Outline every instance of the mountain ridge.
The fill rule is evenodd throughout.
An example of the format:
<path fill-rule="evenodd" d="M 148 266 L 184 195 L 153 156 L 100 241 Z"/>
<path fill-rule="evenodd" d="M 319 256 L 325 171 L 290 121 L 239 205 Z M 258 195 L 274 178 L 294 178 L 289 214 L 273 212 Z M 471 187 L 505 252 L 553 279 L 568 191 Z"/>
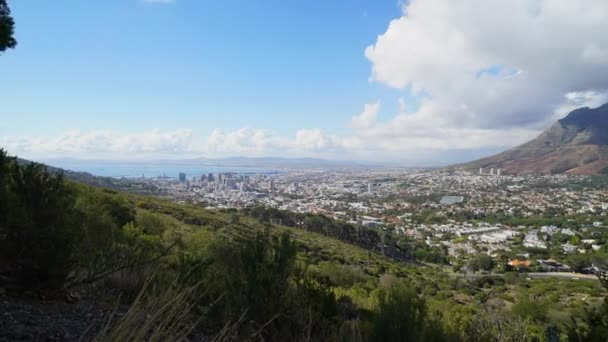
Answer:
<path fill-rule="evenodd" d="M 523 144 L 495 155 L 469 162 L 452 166 L 447 169 L 456 170 L 476 170 L 480 168 L 500 168 L 504 173 L 517 174 L 530 174 L 534 173 L 549 174 L 563 173 L 576 174 L 602 174 L 608 172 L 608 103 L 596 108 L 583 107 L 573 110 L 565 117 L 556 122 L 534 139 Z"/>

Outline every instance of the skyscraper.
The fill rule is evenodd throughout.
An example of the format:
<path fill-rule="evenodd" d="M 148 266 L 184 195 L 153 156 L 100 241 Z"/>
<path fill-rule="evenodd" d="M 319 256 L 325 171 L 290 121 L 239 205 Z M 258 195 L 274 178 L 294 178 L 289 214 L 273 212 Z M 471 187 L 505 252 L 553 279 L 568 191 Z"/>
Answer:
<path fill-rule="evenodd" d="M 187 182 L 186 181 L 186 174 L 182 172 L 180 172 L 179 175 L 179 181 L 183 183 Z"/>

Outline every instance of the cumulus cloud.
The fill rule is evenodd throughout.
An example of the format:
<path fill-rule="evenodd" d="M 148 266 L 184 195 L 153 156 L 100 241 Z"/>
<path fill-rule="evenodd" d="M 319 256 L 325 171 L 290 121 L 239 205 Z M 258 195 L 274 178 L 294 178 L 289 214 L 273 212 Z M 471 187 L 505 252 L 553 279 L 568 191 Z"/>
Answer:
<path fill-rule="evenodd" d="M 50 137 L 0 137 L 0 145 L 13 154 L 30 158 L 69 157 L 89 159 L 107 158 L 114 159 L 184 158 L 202 156 L 212 157 L 247 156 L 316 157 L 338 159 L 360 159 L 416 162 L 422 160 L 433 162 L 432 155 L 447 154 L 456 149 L 465 150 L 508 146 L 513 141 L 521 142 L 533 136 L 537 132 L 521 129 L 499 130 L 447 128 L 436 126 L 434 122 L 425 120 L 428 105 L 424 104 L 418 113 L 399 112 L 392 120 L 384 122 L 376 121 L 367 123 L 365 128 L 341 136 L 330 134 L 319 128 L 297 130 L 291 135 L 283 135 L 267 129 L 244 128 L 229 131 L 214 129 L 207 137 L 195 134 L 189 129 L 170 131 L 156 130 L 138 133 L 121 133 L 103 130 L 85 131 L 72 131 Z"/>
<path fill-rule="evenodd" d="M 286 140 L 269 130 L 265 129 L 242 128 L 237 130 L 225 132 L 224 130 L 216 129 L 208 136 L 206 145 L 202 146 L 201 150 L 213 154 L 223 153 L 232 154 L 262 155 L 266 153 L 272 153 L 282 149 L 286 144 Z"/>
<path fill-rule="evenodd" d="M 178 153 L 189 153 L 192 149 L 192 131 L 187 129 L 166 132 L 155 130 L 146 132 L 125 134 L 106 130 L 80 131 L 76 130 L 50 137 L 5 137 L 0 140 L 0 144 L 12 153 L 17 154 L 39 156 L 57 156 L 64 155 L 84 157 L 91 156 L 150 155 L 166 155 Z"/>
<path fill-rule="evenodd" d="M 364 104 L 364 110 L 358 115 L 353 117 L 351 121 L 351 127 L 358 129 L 364 129 L 369 127 L 373 125 L 377 119 L 378 114 L 380 110 L 380 101 L 369 104 Z"/>
<path fill-rule="evenodd" d="M 440 121 L 447 127 L 498 129 L 539 125 L 550 120 L 557 108 L 569 101 L 564 95 L 593 91 L 602 92 L 608 89 L 608 2 L 603 0 L 572 1 L 568 0 L 498 0 L 476 1 L 411 0 L 403 9 L 403 16 L 390 22 L 387 29 L 365 53 L 372 64 L 371 80 L 399 89 L 410 87 L 414 92 L 428 94 L 432 101 L 433 110 L 425 114 L 430 121 Z"/>
<path fill-rule="evenodd" d="M 216 129 L 207 137 L 205 145 L 201 146 L 201 151 L 205 153 L 214 155 L 221 154 L 237 154 L 263 156 L 266 155 L 283 155 L 296 156 L 321 154 L 325 154 L 337 151 L 341 148 L 340 138 L 326 134 L 322 129 L 301 129 L 295 132 L 293 137 L 279 135 L 275 132 L 266 129 L 246 128 L 243 128 L 227 132 L 220 129 Z"/>
<path fill-rule="evenodd" d="M 384 122 L 375 122 L 366 126 L 365 130 L 358 131 L 347 140 L 343 141 L 348 149 L 373 150 L 380 152 L 392 152 L 395 156 L 400 152 L 406 153 L 426 151 L 442 151 L 491 148 L 503 148 L 529 140 L 538 134 L 538 130 L 529 128 L 521 127 L 502 129 L 494 129 L 471 127 L 461 127 L 449 124 L 441 116 L 435 115 L 439 110 L 435 101 L 424 99 L 417 112 L 412 113 L 406 112 L 403 100 L 399 100 L 400 111 L 389 120 Z M 458 108 L 453 111 L 466 110 L 466 108 Z"/>
<path fill-rule="evenodd" d="M 67 156 L 81 158 L 113 158 L 168 157 L 209 156 L 213 157 L 241 155 L 248 156 L 322 156 L 333 157 L 343 146 L 339 137 L 327 134 L 322 129 L 300 129 L 291 136 L 283 136 L 267 129 L 249 128 L 242 128 L 230 131 L 215 128 L 208 136 L 196 135 L 189 128 L 170 131 L 155 130 L 137 133 L 122 133 L 106 130 L 80 131 L 76 130 L 48 137 L 22 136 L 0 137 L 0 146 L 6 149 L 12 154 L 39 158 L 46 157 Z"/>

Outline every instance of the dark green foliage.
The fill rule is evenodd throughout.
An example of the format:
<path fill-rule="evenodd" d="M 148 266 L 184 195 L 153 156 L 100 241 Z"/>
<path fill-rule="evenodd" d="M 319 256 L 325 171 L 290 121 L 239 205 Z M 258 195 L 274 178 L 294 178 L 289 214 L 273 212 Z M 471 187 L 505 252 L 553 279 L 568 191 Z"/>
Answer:
<path fill-rule="evenodd" d="M 530 300 L 526 298 L 521 298 L 512 308 L 512 312 L 523 319 L 532 319 L 541 321 L 546 318 L 547 309 L 543 303 L 535 302 Z"/>
<path fill-rule="evenodd" d="M 13 38 L 14 32 L 14 21 L 11 15 L 10 9 L 7 4 L 6 0 L 0 0 L 0 52 L 4 52 L 5 50 L 14 48 L 17 44 L 17 41 Z"/>
<path fill-rule="evenodd" d="M 1 186 L 5 205 L 3 214 L 0 218 L 0 227 L 4 232 L 0 242 L 0 253 L 6 272 L 23 288 L 38 288 L 42 287 L 59 288 L 67 276 L 73 262 L 72 258 L 78 242 L 81 237 L 74 214 L 75 197 L 73 189 L 68 186 L 60 174 L 51 174 L 42 165 L 32 164 L 21 166 L 6 157 L 5 152 L 0 152 L 3 165 L 0 166 L 4 173 Z"/>
<path fill-rule="evenodd" d="M 78 186 L 65 180 L 61 173 L 48 171 L 43 165 L 34 163 L 19 164 L 0 149 L 0 274 L 5 282 L 19 290 L 60 290 L 78 283 L 95 281 L 117 269 L 136 263 L 136 258 L 152 257 L 154 250 L 158 255 L 158 248 L 152 247 L 153 241 L 140 239 L 143 234 L 135 227 L 126 230 L 122 228 L 134 219 L 134 206 L 112 192 Z"/>
<path fill-rule="evenodd" d="M 473 271 L 475 272 L 479 270 L 489 271 L 493 269 L 494 265 L 494 261 L 489 255 L 485 254 L 479 254 L 474 258 L 469 261 L 469 268 Z"/>
<path fill-rule="evenodd" d="M 329 334 L 337 323 L 338 308 L 335 298 L 328 285 L 305 274 L 296 264 L 296 245 L 287 233 L 276 237 L 267 230 L 262 232 L 257 232 L 253 238 L 239 242 L 221 241 L 214 244 L 210 249 L 211 264 L 205 273 L 207 295 L 211 298 L 222 298 L 212 313 L 218 327 L 230 321 L 234 322 L 240 319 L 244 322 L 238 328 L 238 335 L 242 339 L 253 336 L 258 331 L 268 339 L 275 339 L 280 336 L 284 339 L 294 338 L 307 329 L 312 328 L 311 335 L 320 336 L 324 333 Z"/>
<path fill-rule="evenodd" d="M 270 208 L 256 206 L 242 210 L 246 215 L 251 216 L 263 222 L 265 222 L 303 229 L 307 231 L 317 233 L 343 241 L 363 248 L 369 250 L 380 252 L 384 255 L 397 260 L 411 260 L 411 255 L 410 258 L 397 247 L 397 242 L 392 243 L 383 243 L 382 238 L 378 230 L 371 229 L 361 225 L 355 225 L 345 222 L 334 220 L 322 215 L 296 213 Z M 431 258 L 436 259 L 437 255 L 433 254 Z"/>
<path fill-rule="evenodd" d="M 378 297 L 377 313 L 373 321 L 373 339 L 376 341 L 429 341 L 440 340 L 441 330 L 434 327 L 434 323 L 428 316 L 428 310 L 425 300 L 417 294 L 415 290 L 403 284 L 400 283 L 392 285 L 389 289 L 384 289 L 379 292 Z"/>
<path fill-rule="evenodd" d="M 608 340 L 608 298 L 606 298 L 603 304 L 597 307 L 584 309 L 581 314 L 571 317 L 571 323 L 568 325 L 567 334 L 569 341 L 604 341 Z"/>
<path fill-rule="evenodd" d="M 592 265 L 594 256 L 590 253 L 586 254 L 573 254 L 569 256 L 566 260 L 566 264 L 567 264 L 576 272 L 583 272 L 584 269 Z"/>
<path fill-rule="evenodd" d="M 503 285 L 505 283 L 505 279 L 503 277 L 499 276 L 482 276 L 484 277 L 474 278 L 472 281 L 473 284 L 479 288 L 489 288 L 495 286 Z"/>

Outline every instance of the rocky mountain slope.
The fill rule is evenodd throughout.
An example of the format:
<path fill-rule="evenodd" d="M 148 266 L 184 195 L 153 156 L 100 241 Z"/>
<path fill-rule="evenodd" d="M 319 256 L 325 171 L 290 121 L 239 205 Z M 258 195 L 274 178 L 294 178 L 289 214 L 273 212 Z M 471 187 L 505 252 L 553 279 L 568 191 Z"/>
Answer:
<path fill-rule="evenodd" d="M 480 168 L 500 168 L 503 173 L 513 174 L 548 173 L 595 174 L 608 173 L 608 103 L 593 109 L 585 107 L 574 110 L 565 117 L 554 124 L 535 139 L 524 144 L 496 155 L 484 158 L 471 162 L 454 166 L 450 169 L 459 169 L 476 170 Z"/>

